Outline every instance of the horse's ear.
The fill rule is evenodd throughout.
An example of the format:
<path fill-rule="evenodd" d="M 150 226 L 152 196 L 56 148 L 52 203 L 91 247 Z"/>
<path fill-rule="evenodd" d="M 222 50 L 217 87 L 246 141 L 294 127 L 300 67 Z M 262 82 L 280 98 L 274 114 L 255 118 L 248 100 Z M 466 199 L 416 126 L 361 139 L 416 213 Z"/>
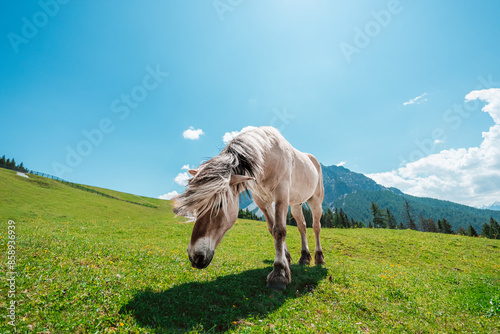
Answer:
<path fill-rule="evenodd" d="M 231 175 L 230 183 L 230 187 L 231 186 L 242 183 L 247 181 L 254 180 L 255 182 L 255 178 L 249 176 L 239 175 Z"/>
<path fill-rule="evenodd" d="M 198 169 L 191 169 L 187 171 L 189 172 L 188 173 L 193 176 L 194 176 L 198 173 Z"/>

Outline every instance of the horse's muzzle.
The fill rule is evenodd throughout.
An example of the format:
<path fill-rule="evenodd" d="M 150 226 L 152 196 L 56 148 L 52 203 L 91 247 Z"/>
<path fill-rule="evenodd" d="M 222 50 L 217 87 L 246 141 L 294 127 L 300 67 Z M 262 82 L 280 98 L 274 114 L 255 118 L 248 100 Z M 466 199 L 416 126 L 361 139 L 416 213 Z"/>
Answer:
<path fill-rule="evenodd" d="M 189 255 L 189 258 L 192 265 L 192 267 L 199 269 L 203 269 L 207 267 L 210 264 L 212 260 L 214 255 L 214 251 L 207 251 L 206 253 L 198 252 L 193 255 L 193 256 Z"/>

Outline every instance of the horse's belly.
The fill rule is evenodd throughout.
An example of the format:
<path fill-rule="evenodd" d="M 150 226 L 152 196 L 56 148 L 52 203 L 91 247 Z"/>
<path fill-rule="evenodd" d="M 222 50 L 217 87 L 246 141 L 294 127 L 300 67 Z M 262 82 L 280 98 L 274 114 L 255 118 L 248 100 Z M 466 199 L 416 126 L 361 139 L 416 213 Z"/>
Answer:
<path fill-rule="evenodd" d="M 296 163 L 296 168 L 292 176 L 289 199 L 290 197 L 290 205 L 303 203 L 310 199 L 314 194 L 318 186 L 319 180 L 319 176 L 318 172 L 315 167 L 309 159 L 299 166 L 298 167 Z"/>
<path fill-rule="evenodd" d="M 301 204 L 307 202 L 314 194 L 314 189 L 307 191 L 301 191 L 295 188 L 291 188 L 290 191 L 289 201 L 290 205 Z"/>

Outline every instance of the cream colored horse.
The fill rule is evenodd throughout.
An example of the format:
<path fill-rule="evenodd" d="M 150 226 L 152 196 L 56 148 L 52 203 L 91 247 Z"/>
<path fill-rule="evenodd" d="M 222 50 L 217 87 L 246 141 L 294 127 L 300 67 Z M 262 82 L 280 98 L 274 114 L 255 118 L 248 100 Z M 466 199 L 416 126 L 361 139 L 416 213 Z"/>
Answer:
<path fill-rule="evenodd" d="M 290 268 L 291 258 L 286 243 L 286 220 L 289 204 L 301 235 L 302 249 L 299 264 L 309 264 L 311 257 L 306 236 L 306 224 L 302 212 L 302 204 L 308 202 L 313 215 L 313 228 L 316 240 L 315 255 L 315 264 L 320 265 L 325 263 L 320 242 L 320 222 L 324 192 L 321 165 L 313 155 L 298 151 L 273 127 L 260 127 L 241 134 L 234 139 L 222 150 L 220 154 L 201 165 L 198 169 L 189 171 L 193 177 L 189 181 L 185 192 L 176 198 L 176 211 L 180 214 L 194 214 L 196 219 L 188 249 L 188 254 L 193 267 L 203 269 L 210 264 L 217 246 L 226 232 L 236 221 L 239 207 L 238 200 L 239 194 L 246 189 L 251 191 L 256 204 L 264 213 L 270 233 L 274 237 L 276 254 L 273 271 L 267 276 L 267 287 L 284 290 L 291 280 Z"/>

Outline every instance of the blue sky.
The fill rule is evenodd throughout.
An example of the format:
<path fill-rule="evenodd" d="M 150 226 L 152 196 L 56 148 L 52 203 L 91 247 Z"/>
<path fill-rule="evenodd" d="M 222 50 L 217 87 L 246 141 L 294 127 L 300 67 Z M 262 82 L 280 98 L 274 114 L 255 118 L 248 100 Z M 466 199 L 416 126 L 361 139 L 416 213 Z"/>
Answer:
<path fill-rule="evenodd" d="M 71 181 L 154 197 L 184 189 L 175 180 L 185 165 L 195 166 L 223 149 L 223 134 L 251 126 L 275 125 L 297 149 L 313 153 L 325 165 L 342 164 L 351 170 L 368 174 L 385 185 L 396 185 L 414 194 L 452 200 L 478 207 L 500 199 L 495 189 L 481 190 L 459 198 L 460 183 L 437 193 L 433 187 L 411 187 L 425 178 L 431 183 L 433 170 L 420 170 L 414 176 L 400 171 L 423 159 L 444 152 L 480 147 L 484 140 L 482 133 L 495 126 L 492 116 L 480 110 L 487 104 L 486 97 L 479 97 L 474 104 L 464 104 L 466 95 L 477 89 L 500 88 L 500 45 L 498 41 L 500 1 L 295 1 L 205 1 L 201 2 L 161 1 L 84 1 L 42 0 L 29 2 L 5 1 L 0 4 L 0 55 L 1 154 L 14 158 L 32 169 L 60 176 Z M 185 139 L 183 133 L 190 128 L 204 132 L 196 139 Z M 500 179 L 492 163 L 489 175 L 494 184 Z M 391 173 L 405 178 L 404 182 L 387 176 Z"/>

